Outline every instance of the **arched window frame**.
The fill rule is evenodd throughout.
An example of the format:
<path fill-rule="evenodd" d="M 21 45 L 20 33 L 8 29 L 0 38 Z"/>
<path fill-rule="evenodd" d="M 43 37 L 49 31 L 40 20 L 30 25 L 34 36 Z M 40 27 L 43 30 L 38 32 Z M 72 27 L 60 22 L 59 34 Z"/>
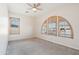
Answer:
<path fill-rule="evenodd" d="M 73 38 L 73 30 L 71 25 L 68 20 L 67 20 L 61 16 L 50 16 L 52 17 L 48 17 L 48 19 L 44 21 L 44 23 L 42 25 L 43 28 L 43 25 L 46 24 L 46 33 L 41 33 L 43 34 L 52 35 L 58 36 L 61 37 Z M 64 19 L 65 22 L 69 25 L 71 33 L 70 31 L 71 34 L 71 37 L 66 36 L 62 36 L 58 33 L 60 33 L 59 30 L 59 17 L 63 19 Z M 53 33 L 49 34 L 49 32 L 48 29 L 49 31 L 48 24 L 49 26 L 49 21 L 52 21 L 50 19 L 53 18 L 56 17 L 55 21 L 56 19 L 56 34 L 55 34 L 52 32 Z M 41 27 L 41 29 L 42 32 L 42 28 Z M 52 19 L 52 20 L 53 20 L 54 19 Z M 63 33 L 63 35 L 64 35 L 64 34 Z"/>

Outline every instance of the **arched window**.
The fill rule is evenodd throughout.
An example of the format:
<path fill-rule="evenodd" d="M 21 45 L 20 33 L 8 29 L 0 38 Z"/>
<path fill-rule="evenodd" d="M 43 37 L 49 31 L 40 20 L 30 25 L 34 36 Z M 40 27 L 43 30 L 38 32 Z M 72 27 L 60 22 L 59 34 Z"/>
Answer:
<path fill-rule="evenodd" d="M 60 16 L 53 16 L 49 17 L 47 20 L 46 19 L 42 25 L 41 32 L 42 30 L 42 34 L 45 34 L 58 36 L 62 37 L 73 38 L 73 33 L 72 28 L 69 22 L 64 18 Z"/>

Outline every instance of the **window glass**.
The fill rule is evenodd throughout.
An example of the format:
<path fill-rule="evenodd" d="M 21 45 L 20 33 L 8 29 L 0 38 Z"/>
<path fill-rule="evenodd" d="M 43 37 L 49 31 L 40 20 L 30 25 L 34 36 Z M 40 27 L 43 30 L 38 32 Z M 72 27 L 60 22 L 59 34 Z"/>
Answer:
<path fill-rule="evenodd" d="M 69 22 L 64 18 L 60 16 L 54 16 L 50 17 L 43 23 L 42 28 L 42 32 L 43 34 L 54 35 L 62 37 L 73 38 L 73 33 L 72 28 Z M 57 33 L 58 33 L 58 34 L 57 35 Z"/>

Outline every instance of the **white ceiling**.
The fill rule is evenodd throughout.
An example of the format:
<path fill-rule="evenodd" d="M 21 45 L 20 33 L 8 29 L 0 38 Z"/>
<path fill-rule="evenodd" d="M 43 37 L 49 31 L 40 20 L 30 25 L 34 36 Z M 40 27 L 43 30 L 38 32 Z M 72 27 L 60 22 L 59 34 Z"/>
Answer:
<path fill-rule="evenodd" d="M 62 4 L 58 4 L 46 3 L 41 4 L 39 8 L 43 9 L 40 11 L 34 12 L 31 10 L 27 10 L 31 7 L 29 6 L 25 3 L 26 4 L 22 3 L 10 3 L 8 4 L 9 12 L 21 14 L 26 15 L 32 15 L 36 16 L 37 15 L 41 15 L 49 11 L 55 7 L 60 5 Z M 29 11 L 29 13 L 26 13 L 26 11 Z"/>
<path fill-rule="evenodd" d="M 20 14 L 25 15 L 35 16 L 39 15 L 39 16 L 51 11 L 53 11 L 56 7 L 65 5 L 69 5 L 67 4 L 63 4 L 65 3 L 61 4 L 63 3 L 41 3 L 40 7 L 38 8 L 42 8 L 42 10 L 37 12 L 36 13 L 31 10 L 27 10 L 30 8 L 26 3 L 8 3 L 9 12 Z M 29 11 L 29 13 L 26 13 L 26 11 Z"/>

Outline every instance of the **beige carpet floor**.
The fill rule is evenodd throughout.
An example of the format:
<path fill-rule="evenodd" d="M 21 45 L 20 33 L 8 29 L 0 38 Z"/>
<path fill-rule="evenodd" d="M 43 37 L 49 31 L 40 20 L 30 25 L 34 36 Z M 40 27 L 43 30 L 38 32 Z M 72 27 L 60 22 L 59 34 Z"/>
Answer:
<path fill-rule="evenodd" d="M 10 55 L 79 55 L 79 51 L 74 49 L 69 48 L 64 46 L 53 43 L 45 40 L 39 39 L 35 38 L 37 39 L 26 39 L 22 40 L 10 41 L 8 43 L 7 53 L 5 54 Z"/>

